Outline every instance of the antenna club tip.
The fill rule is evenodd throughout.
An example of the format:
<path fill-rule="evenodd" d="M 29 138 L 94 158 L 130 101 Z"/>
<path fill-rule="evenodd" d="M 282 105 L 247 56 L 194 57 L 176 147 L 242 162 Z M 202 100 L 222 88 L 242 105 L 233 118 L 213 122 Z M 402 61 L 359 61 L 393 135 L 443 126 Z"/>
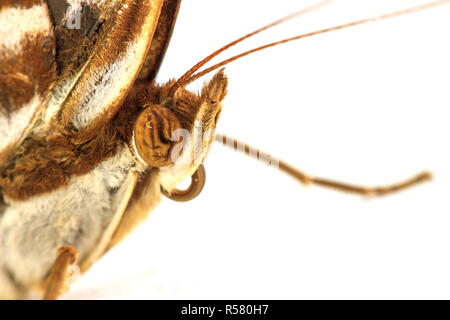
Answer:
<path fill-rule="evenodd" d="M 428 181 L 433 180 L 434 178 L 434 176 L 432 172 L 427 170 L 418 175 L 419 180 Z"/>

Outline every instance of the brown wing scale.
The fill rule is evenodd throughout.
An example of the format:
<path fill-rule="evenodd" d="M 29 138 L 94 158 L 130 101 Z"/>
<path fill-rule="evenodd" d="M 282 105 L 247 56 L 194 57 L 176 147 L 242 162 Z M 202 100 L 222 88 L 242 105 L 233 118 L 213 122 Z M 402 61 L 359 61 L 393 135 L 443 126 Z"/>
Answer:
<path fill-rule="evenodd" d="M 143 66 L 139 75 L 138 79 L 141 80 L 154 81 L 162 61 L 173 31 L 180 6 L 182 0 L 165 0 L 162 9 L 158 22 L 158 24 Z"/>
<path fill-rule="evenodd" d="M 53 31 L 53 26 L 46 3 L 42 0 L 33 0 L 21 1 L 3 0 L 0 4 L 0 20 L 2 24 L 0 31 L 0 158 L 0 164 L 5 160 L 12 149 L 25 138 L 43 107 L 46 96 L 56 76 L 55 53 L 55 39 Z"/>
<path fill-rule="evenodd" d="M 164 0 L 134 0 L 114 1 L 92 0 L 90 1 L 73 1 L 76 5 L 65 7 L 56 7 L 53 1 L 49 1 L 53 17 L 57 24 L 55 28 L 57 76 L 44 108 L 35 127 L 28 125 L 26 130 L 33 130 L 33 135 L 11 153 L 8 162 L 1 166 L 0 186 L 4 195 L 11 198 L 24 200 L 33 195 L 49 192 L 65 185 L 73 175 L 85 175 L 102 161 L 114 154 L 123 143 L 119 138 L 129 120 L 126 113 L 113 120 L 138 76 L 151 42 Z M 80 18 L 79 24 L 67 24 L 77 18 L 77 14 Z M 55 71 L 55 58 L 52 58 L 52 70 Z M 33 74 L 32 79 L 40 79 L 38 75 Z M 38 64 L 43 64 L 40 58 Z"/>
<path fill-rule="evenodd" d="M 79 139 L 88 139 L 93 137 L 98 129 L 111 119 L 116 114 L 128 92 L 137 77 L 151 42 L 163 4 L 163 0 L 125 0 L 123 1 L 91 1 L 87 3 L 82 2 L 78 7 L 70 7 L 66 16 L 60 22 L 56 28 L 57 46 L 57 57 L 60 79 L 56 84 L 52 94 L 53 98 L 48 106 L 44 121 L 60 126 L 65 130 L 79 133 Z M 69 21 L 77 18 L 77 14 L 80 18 L 79 27 L 67 28 Z"/>

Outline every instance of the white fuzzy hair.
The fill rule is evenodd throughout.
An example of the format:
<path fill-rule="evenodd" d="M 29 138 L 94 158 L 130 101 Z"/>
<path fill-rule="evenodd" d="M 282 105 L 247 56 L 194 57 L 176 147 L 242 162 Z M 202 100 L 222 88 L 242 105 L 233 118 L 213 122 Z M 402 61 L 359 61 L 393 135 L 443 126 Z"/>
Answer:
<path fill-rule="evenodd" d="M 25 201 L 14 201 L 6 199 L 6 209 L 0 216 L 0 298 L 14 298 L 21 287 L 28 287 L 45 279 L 56 256 L 56 250 L 61 246 L 67 244 L 74 246 L 78 250 L 81 261 L 94 250 L 121 203 L 120 199 L 129 188 L 126 182 L 129 175 L 139 169 L 129 149 L 125 147 L 113 157 L 105 161 L 88 174 L 80 177 L 73 177 L 67 186 L 51 193 L 37 196 Z"/>

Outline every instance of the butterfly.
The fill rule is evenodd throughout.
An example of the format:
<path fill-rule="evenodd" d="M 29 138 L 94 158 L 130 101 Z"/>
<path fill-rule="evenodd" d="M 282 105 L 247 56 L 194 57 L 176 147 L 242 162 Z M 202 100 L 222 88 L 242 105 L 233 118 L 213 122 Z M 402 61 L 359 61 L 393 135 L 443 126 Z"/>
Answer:
<path fill-rule="evenodd" d="M 64 244 L 71 244 L 78 252 L 81 268 L 86 269 L 129 231 L 128 223 L 133 225 L 157 203 L 155 194 L 164 193 L 170 197 L 178 193 L 173 190 L 178 183 L 195 173 L 201 175 L 199 162 L 187 170 L 177 171 L 176 163 L 161 161 L 161 150 L 173 131 L 182 128 L 196 128 L 188 107 L 193 104 L 214 100 L 206 88 L 213 92 L 220 92 L 216 100 L 222 101 L 227 84 L 224 74 L 220 72 L 211 80 L 199 97 L 192 96 L 180 86 L 175 91 L 176 83 L 170 82 L 157 94 L 148 89 L 149 83 L 140 84 L 139 80 L 133 81 L 132 71 L 144 73 L 148 65 L 158 68 L 159 61 L 146 63 L 141 71 L 136 61 L 144 60 L 146 45 L 138 43 L 155 37 L 148 34 L 139 34 L 136 40 L 140 49 L 126 50 L 119 45 L 130 45 L 134 41 L 117 37 L 102 39 L 116 30 L 109 23 L 119 21 L 111 18 L 117 14 L 126 14 L 128 9 L 150 20 L 153 11 L 145 12 L 146 2 L 139 3 L 130 1 L 128 6 L 118 2 L 82 2 L 68 11 L 71 18 L 63 21 L 61 35 L 68 31 L 72 38 L 65 43 L 57 36 L 56 47 L 40 46 L 45 53 L 56 51 L 56 63 L 48 66 L 49 72 L 39 70 L 40 78 L 49 78 L 49 91 L 42 95 L 46 110 L 35 110 L 30 125 L 23 129 L 14 123 L 10 128 L 23 130 L 18 133 L 8 130 L 13 137 L 21 136 L 7 155 L 7 165 L 3 165 L 2 190 L 4 205 L 1 237 L 10 245 L 2 249 L 8 258 L 19 252 L 18 248 L 11 245 L 11 241 L 17 241 L 16 226 L 11 227 L 12 212 L 31 204 L 34 209 L 22 214 L 38 216 L 43 214 L 37 208 L 42 206 L 52 214 L 52 224 L 70 227 L 75 235 L 88 234 L 80 242 L 87 243 L 87 249 L 70 239 L 49 246 L 47 253 L 38 251 L 44 246 L 43 241 L 33 241 L 34 246 L 25 250 L 34 257 L 28 262 L 23 258 L 19 264 L 12 266 L 10 261 L 2 261 L 3 265 L 10 265 L 6 276 L 28 288 L 47 277 L 58 247 Z M 102 225 L 103 230 L 92 230 L 85 226 L 81 227 L 74 221 L 76 213 L 85 218 L 89 210 L 91 219 L 118 212 L 104 221 L 83 223 L 96 226 Z M 24 93 L 31 88 L 26 82 L 35 78 L 23 72 L 16 72 L 10 87 L 22 87 Z M 51 167 L 49 161 L 42 166 L 45 173 L 28 164 L 41 156 L 35 165 L 39 168 L 49 149 L 53 152 L 51 160 L 58 160 L 62 164 Z M 214 112 L 203 114 L 206 127 L 215 127 L 220 107 L 215 106 Z M 87 29 L 67 29 L 67 20 L 76 19 L 77 13 L 81 11 L 82 24 L 88 25 Z M 158 103 L 171 107 L 147 108 L 146 101 L 158 95 Z M 151 134 L 153 129 L 168 124 L 166 136 L 162 138 Z M 149 153 L 141 145 L 153 145 L 158 137 L 158 152 Z M 27 229 L 22 234 L 45 234 L 40 225 L 33 229 Z M 79 39 L 67 30 L 81 30 L 81 47 L 73 46 Z M 125 57 L 122 63 L 134 62 L 122 67 L 120 57 L 125 54 L 141 54 L 140 58 Z M 159 56 L 150 47 L 151 56 L 160 60 L 165 48 L 162 44 Z M 118 139 L 126 155 L 118 155 L 115 144 Z M 169 15 L 173 21 L 179 3 L 175 2 Z M 206 153 L 213 136 L 208 135 L 207 144 L 201 148 Z M 171 30 L 171 22 L 164 21 L 160 16 L 158 21 Z M 161 177 L 158 183 L 151 183 L 156 171 Z M 88 81 L 95 81 L 94 89 L 86 90 Z M 41 257 L 46 263 L 32 263 L 37 256 Z M 92 198 L 97 188 L 104 197 Z M 103 103 L 108 110 L 97 110 L 97 105 Z M 127 78 L 134 85 L 121 90 L 121 86 L 128 86 Z M 91 46 L 97 51 L 95 55 L 89 56 Z M 134 29 L 122 36 L 138 34 Z M 74 74 L 72 68 L 80 68 L 81 72 Z M 54 78 L 50 75 L 52 68 L 56 68 Z M 76 189 L 73 194 L 68 190 L 73 185 Z M 30 267 L 35 268 L 32 275 L 27 271 Z M 63 93 L 70 90 L 71 94 L 67 98 Z M 95 129 L 87 130 L 93 121 Z M 43 179 L 46 174 L 52 178 L 48 181 Z M 70 208 L 71 215 L 62 214 Z M 126 219 L 132 216 L 134 221 L 129 223 Z M 156 27 L 156 21 L 146 23 Z M 53 143 L 55 149 L 49 148 L 48 143 Z M 114 55 L 108 63 L 108 54 Z M 134 205 L 137 214 L 131 214 Z M 115 123 L 115 127 L 108 127 L 109 123 Z M 182 95 L 173 101 L 175 94 Z M 38 8 L 45 2 L 38 1 Z M 124 18 L 126 24 L 132 18 Z M 14 103 L 8 103 L 9 111 Z M 8 121 L 14 121 L 15 117 L 9 117 Z M 205 155 L 199 155 L 202 163 Z M 32 200 L 28 199 L 31 188 Z M 152 28 L 143 28 L 147 33 Z M 25 174 L 20 175 L 20 170 L 25 170 Z M 61 205 L 60 209 L 51 203 Z M 47 68 L 41 63 L 39 68 Z M 172 148 L 170 144 L 165 154 Z M 26 270 L 21 274 L 21 266 Z M 70 170 L 61 173 L 57 170 Z M 151 192 L 144 196 L 143 191 Z M 163 5 L 169 7 L 167 0 Z M 108 144 L 109 139 L 115 143 Z"/>

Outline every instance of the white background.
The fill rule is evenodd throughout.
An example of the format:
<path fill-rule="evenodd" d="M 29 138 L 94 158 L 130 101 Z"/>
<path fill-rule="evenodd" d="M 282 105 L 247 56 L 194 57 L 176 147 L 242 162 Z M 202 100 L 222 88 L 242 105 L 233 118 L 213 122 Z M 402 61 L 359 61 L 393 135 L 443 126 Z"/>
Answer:
<path fill-rule="evenodd" d="M 419 13 L 305 39 L 252 55 L 225 67 L 231 83 L 217 131 L 240 139 L 275 155 L 311 174 L 361 184 L 381 184 L 399 181 L 424 169 L 431 169 L 436 176 L 433 182 L 384 198 L 368 199 L 315 187 L 306 188 L 282 173 L 217 144 L 206 161 L 207 183 L 201 195 L 190 203 L 175 203 L 167 199 L 153 212 L 147 222 L 124 242 L 109 253 L 75 284 L 67 298 L 155 298 L 249 299 L 380 298 L 450 298 L 450 204 L 449 110 L 450 104 L 450 4 Z M 171 44 L 157 81 L 178 77 L 212 51 L 244 34 L 306 6 L 310 1 L 227 0 L 184 0 Z M 301 33 L 407 7 L 425 1 L 341 1 L 266 32 L 222 55 L 216 61 L 262 44 Z M 202 81 L 190 87 L 197 91 Z"/>

